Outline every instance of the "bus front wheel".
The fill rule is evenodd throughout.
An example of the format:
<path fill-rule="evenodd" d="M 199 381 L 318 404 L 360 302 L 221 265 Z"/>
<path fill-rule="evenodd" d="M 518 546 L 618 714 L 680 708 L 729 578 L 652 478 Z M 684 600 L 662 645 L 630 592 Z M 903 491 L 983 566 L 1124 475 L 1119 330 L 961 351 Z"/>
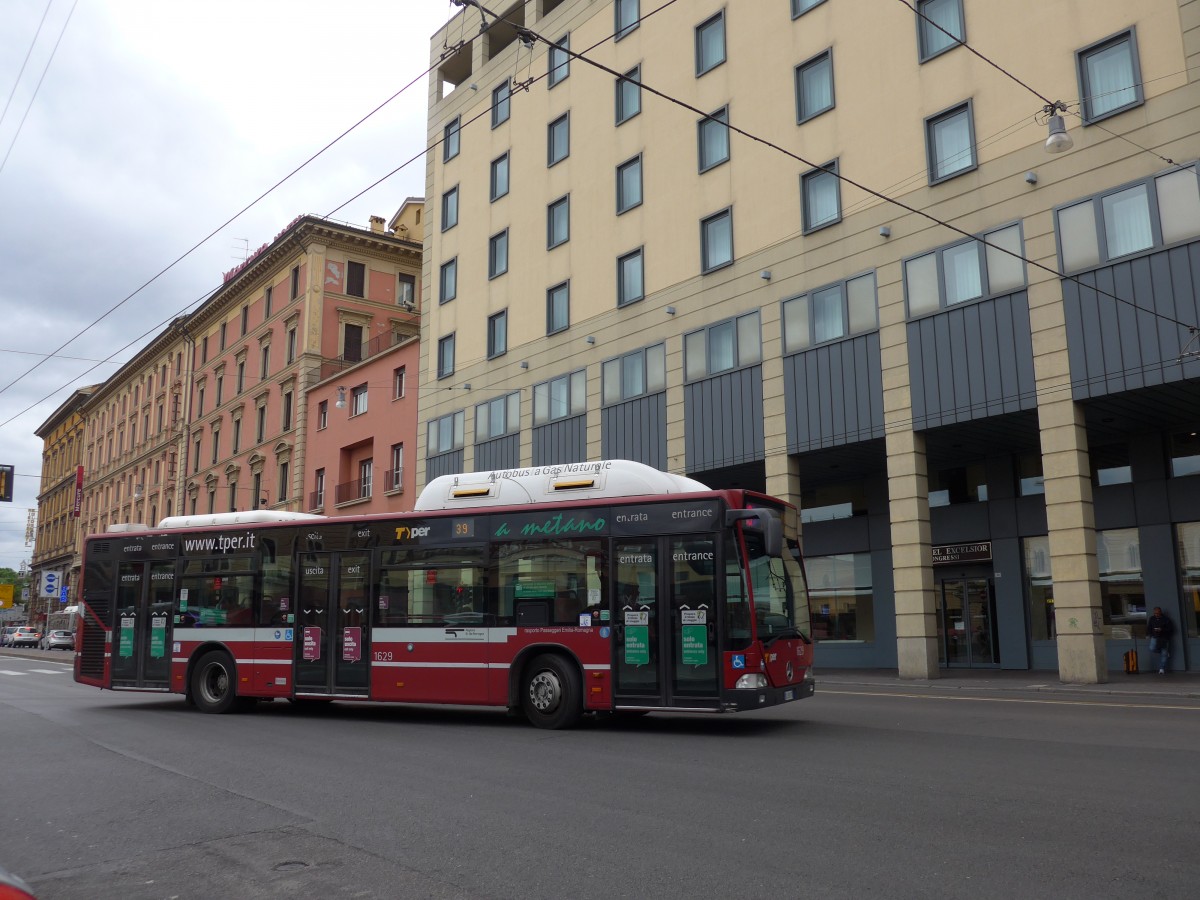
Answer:
<path fill-rule="evenodd" d="M 529 721 L 540 728 L 555 729 L 567 728 L 575 724 L 582 714 L 582 690 L 578 671 L 575 666 L 557 655 L 546 654 L 535 658 L 526 668 L 521 691 L 522 707 Z"/>
<path fill-rule="evenodd" d="M 236 676 L 233 661 L 227 654 L 221 651 L 211 651 L 203 656 L 197 663 L 192 673 L 191 696 L 196 708 L 202 712 L 217 714 L 226 713 L 238 706 L 236 694 Z"/>

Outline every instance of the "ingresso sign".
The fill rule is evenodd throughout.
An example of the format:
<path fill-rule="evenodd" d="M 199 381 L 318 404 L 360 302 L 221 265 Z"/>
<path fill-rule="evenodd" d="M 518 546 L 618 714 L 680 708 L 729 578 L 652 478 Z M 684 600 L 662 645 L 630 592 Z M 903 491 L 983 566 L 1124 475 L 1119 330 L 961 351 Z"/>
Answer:
<path fill-rule="evenodd" d="M 991 541 L 965 544 L 951 545 L 936 545 L 932 547 L 932 564 L 937 565 L 986 562 L 992 560 Z"/>

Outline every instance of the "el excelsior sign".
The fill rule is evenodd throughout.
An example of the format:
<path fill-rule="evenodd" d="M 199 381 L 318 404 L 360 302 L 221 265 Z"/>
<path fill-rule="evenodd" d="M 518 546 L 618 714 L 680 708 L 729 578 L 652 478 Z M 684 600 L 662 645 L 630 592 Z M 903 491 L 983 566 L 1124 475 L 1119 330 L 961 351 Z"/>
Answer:
<path fill-rule="evenodd" d="M 979 542 L 953 545 L 932 545 L 932 565 L 939 565 L 965 563 L 987 562 L 992 559 L 991 548 L 991 542 Z"/>

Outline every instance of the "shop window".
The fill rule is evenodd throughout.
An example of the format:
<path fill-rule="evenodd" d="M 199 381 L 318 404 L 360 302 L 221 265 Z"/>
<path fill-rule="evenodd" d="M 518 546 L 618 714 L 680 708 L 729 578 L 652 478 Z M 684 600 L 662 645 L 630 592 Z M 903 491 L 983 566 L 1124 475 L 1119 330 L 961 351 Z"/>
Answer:
<path fill-rule="evenodd" d="M 1041 495 L 1045 493 L 1041 453 L 1031 453 L 1019 456 L 1017 460 L 1018 476 L 1018 487 L 1020 496 Z"/>
<path fill-rule="evenodd" d="M 810 558 L 806 562 L 812 613 L 812 637 L 818 641 L 873 641 L 875 636 L 871 560 L 871 553 L 852 553 Z"/>
<path fill-rule="evenodd" d="M 1132 483 L 1132 475 L 1127 444 L 1113 444 L 1089 449 L 1094 486 L 1096 487 Z"/>
<path fill-rule="evenodd" d="M 1179 567 L 1181 582 L 1182 614 L 1184 626 L 1189 637 L 1200 637 L 1200 522 L 1177 524 Z"/>
<path fill-rule="evenodd" d="M 1146 601 L 1140 557 L 1140 542 L 1138 528 L 1129 528 L 1097 532 L 1097 558 L 1102 600 L 1105 638 L 1117 640 L 1141 639 L 1146 636 Z"/>
<path fill-rule="evenodd" d="M 929 479 L 929 507 L 939 507 L 968 502 L 986 502 L 988 498 L 985 467 L 981 462 L 962 467 L 953 467 L 932 472 Z"/>
<path fill-rule="evenodd" d="M 1048 641 L 1057 639 L 1054 612 L 1053 587 L 1048 535 L 1023 538 L 1024 583 L 1030 626 L 1030 638 L 1035 641 Z"/>

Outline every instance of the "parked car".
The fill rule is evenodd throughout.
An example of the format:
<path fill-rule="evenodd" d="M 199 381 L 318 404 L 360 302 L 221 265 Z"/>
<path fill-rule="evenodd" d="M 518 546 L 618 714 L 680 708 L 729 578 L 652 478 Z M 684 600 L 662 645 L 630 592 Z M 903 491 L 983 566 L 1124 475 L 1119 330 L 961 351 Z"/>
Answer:
<path fill-rule="evenodd" d="M 2 636 L 0 636 L 0 646 L 9 646 L 13 635 L 17 632 L 19 626 L 9 626 L 3 628 Z"/>
<path fill-rule="evenodd" d="M 23 646 L 27 647 L 36 648 L 41 640 L 42 636 L 42 632 L 39 628 L 32 626 L 19 626 L 10 639 L 10 646 L 14 647 L 19 647 Z"/>
<path fill-rule="evenodd" d="M 43 650 L 61 649 L 66 650 L 74 650 L 75 638 L 74 632 L 67 630 L 51 630 L 41 639 L 40 646 Z"/>

